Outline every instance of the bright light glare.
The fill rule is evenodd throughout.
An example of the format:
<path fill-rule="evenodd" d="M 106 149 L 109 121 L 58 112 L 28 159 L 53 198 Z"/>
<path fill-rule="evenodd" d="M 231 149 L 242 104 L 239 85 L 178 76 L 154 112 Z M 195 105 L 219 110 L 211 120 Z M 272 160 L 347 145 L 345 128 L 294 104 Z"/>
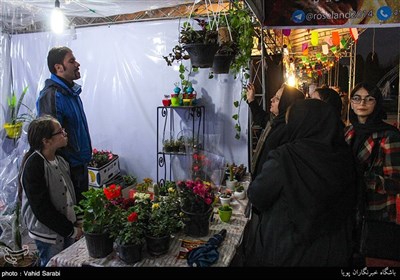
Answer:
<path fill-rule="evenodd" d="M 296 86 L 296 80 L 295 76 L 291 74 L 291 76 L 290 74 L 287 80 L 288 85 L 294 87 Z"/>
<path fill-rule="evenodd" d="M 53 32 L 57 34 L 61 34 L 64 30 L 65 22 L 63 13 L 60 8 L 57 8 L 57 7 L 53 9 L 51 16 L 51 27 Z"/>

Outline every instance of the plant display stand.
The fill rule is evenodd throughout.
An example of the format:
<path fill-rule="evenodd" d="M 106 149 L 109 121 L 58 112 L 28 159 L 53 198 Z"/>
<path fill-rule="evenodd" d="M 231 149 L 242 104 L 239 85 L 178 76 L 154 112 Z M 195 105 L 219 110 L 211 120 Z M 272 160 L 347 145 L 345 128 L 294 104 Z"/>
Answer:
<path fill-rule="evenodd" d="M 175 157 L 187 156 L 186 148 L 191 148 L 195 145 L 197 149 L 203 149 L 205 133 L 205 106 L 171 106 L 167 107 L 161 106 L 157 108 L 157 183 L 160 185 L 164 185 L 167 180 L 171 181 L 175 180 L 172 174 L 172 159 Z M 176 142 L 179 138 L 180 131 L 182 131 L 182 127 L 186 128 L 190 133 L 192 135 L 185 135 L 191 139 L 186 139 L 186 143 L 184 144 L 177 145 Z M 169 144 L 175 142 L 174 148 L 166 147 L 167 143 Z M 175 130 L 175 125 L 181 127 Z M 182 148 L 178 148 L 179 145 Z"/>

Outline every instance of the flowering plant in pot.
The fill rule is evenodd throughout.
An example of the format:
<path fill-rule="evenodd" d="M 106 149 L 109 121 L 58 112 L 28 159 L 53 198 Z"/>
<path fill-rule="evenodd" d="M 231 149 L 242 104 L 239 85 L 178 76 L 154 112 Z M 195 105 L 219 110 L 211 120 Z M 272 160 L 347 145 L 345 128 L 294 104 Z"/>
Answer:
<path fill-rule="evenodd" d="M 112 227 L 110 228 L 111 236 L 114 237 L 117 245 L 117 250 L 119 258 L 123 261 L 130 264 L 140 261 L 142 258 L 142 247 L 144 243 L 145 230 L 149 215 L 151 206 L 149 194 L 141 193 L 137 193 L 134 198 L 125 198 L 119 197 L 115 200 L 113 202 L 117 209 L 114 212 L 111 218 Z"/>
<path fill-rule="evenodd" d="M 92 154 L 92 158 L 88 165 L 91 167 L 99 168 L 103 166 L 114 159 L 115 155 L 110 151 L 106 150 L 101 150 L 93 149 Z"/>
<path fill-rule="evenodd" d="M 168 196 L 165 197 L 159 201 L 153 201 L 148 221 L 146 224 L 146 240 L 148 252 L 152 255 L 156 255 L 157 256 L 166 253 L 169 249 L 171 234 L 180 230 L 183 226 L 177 192 L 174 188 L 170 188 Z"/>
<path fill-rule="evenodd" d="M 198 180 L 194 181 L 190 180 L 184 181 L 178 181 L 177 186 L 179 194 L 181 201 L 181 206 L 183 210 L 190 212 L 198 213 L 202 213 L 206 212 L 211 208 L 215 198 L 215 193 L 211 186 L 211 183 L 209 182 Z"/>
<path fill-rule="evenodd" d="M 180 181 L 177 183 L 181 204 L 181 209 L 184 215 L 185 231 L 186 234 L 195 237 L 200 237 L 208 235 L 209 231 L 209 223 L 213 208 L 213 203 L 215 199 L 215 195 L 210 182 L 198 180 L 194 181 L 190 180 Z"/>
<path fill-rule="evenodd" d="M 116 209 L 111 217 L 111 221 L 112 226 L 110 228 L 111 236 L 115 238 L 116 243 L 119 245 L 139 245 L 144 243 L 144 235 L 147 221 L 149 216 L 151 205 L 149 194 L 137 193 L 134 198 L 124 198 L 120 197 L 112 202 L 116 205 Z"/>
<path fill-rule="evenodd" d="M 113 241 L 110 237 L 110 230 L 112 217 L 117 208 L 113 201 L 117 199 L 121 196 L 121 187 L 114 185 L 112 185 L 106 188 L 91 188 L 87 191 L 83 193 L 84 199 L 80 201 L 79 205 L 75 205 L 74 209 L 77 214 L 83 214 L 83 229 L 87 246 L 88 247 L 89 255 L 96 258 L 106 257 L 113 249 Z"/>

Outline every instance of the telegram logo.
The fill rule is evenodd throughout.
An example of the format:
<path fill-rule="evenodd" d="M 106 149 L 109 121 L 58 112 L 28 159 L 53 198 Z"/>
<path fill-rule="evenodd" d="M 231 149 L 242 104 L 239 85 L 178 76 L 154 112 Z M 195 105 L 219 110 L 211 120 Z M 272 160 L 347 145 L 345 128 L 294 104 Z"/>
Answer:
<path fill-rule="evenodd" d="M 304 11 L 300 10 L 296 10 L 292 15 L 292 18 L 291 18 L 293 22 L 298 23 L 302 23 L 305 19 L 305 15 Z"/>

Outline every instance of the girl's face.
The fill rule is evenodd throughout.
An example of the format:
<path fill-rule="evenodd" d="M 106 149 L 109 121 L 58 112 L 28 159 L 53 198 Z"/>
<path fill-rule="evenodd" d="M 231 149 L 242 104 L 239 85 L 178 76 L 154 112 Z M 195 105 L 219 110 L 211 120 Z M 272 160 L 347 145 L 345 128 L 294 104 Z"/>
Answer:
<path fill-rule="evenodd" d="M 270 112 L 276 116 L 279 114 L 279 110 L 278 105 L 279 107 L 279 102 L 281 98 L 284 88 L 282 87 L 276 92 L 275 96 L 271 98 L 271 103 Z"/>
<path fill-rule="evenodd" d="M 59 122 L 53 122 L 53 133 L 51 139 L 50 139 L 56 148 L 59 148 L 67 146 L 68 140 L 67 133 L 66 133 L 64 128 L 62 128 Z"/>
<path fill-rule="evenodd" d="M 374 97 L 370 96 L 367 90 L 363 88 L 360 88 L 351 98 L 351 107 L 354 112 L 357 116 L 360 123 L 365 123 L 369 115 L 371 115 L 374 110 L 376 103 L 376 101 Z"/>

